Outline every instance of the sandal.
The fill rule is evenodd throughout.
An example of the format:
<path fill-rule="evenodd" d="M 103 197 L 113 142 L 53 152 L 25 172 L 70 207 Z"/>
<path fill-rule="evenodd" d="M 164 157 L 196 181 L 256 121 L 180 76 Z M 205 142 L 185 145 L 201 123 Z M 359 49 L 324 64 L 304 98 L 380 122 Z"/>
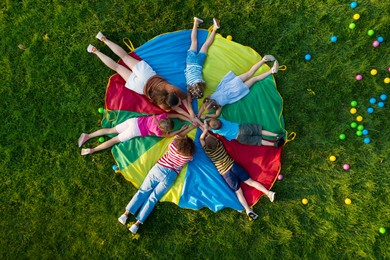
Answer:
<path fill-rule="evenodd" d="M 87 52 L 92 53 L 96 51 L 97 50 L 96 47 L 92 46 L 94 45 L 89 44 L 87 48 Z"/>
<path fill-rule="evenodd" d="M 273 67 L 271 69 L 272 74 L 276 74 L 277 73 L 279 68 L 279 64 L 277 60 L 275 60 Z"/>
<path fill-rule="evenodd" d="M 82 149 L 81 151 L 81 155 L 87 155 L 91 153 L 91 149 L 87 148 L 88 149 Z"/>
<path fill-rule="evenodd" d="M 275 61 L 275 57 L 272 55 L 266 55 L 261 59 L 265 62 L 272 61 Z"/>
<path fill-rule="evenodd" d="M 103 41 L 106 37 L 100 32 L 98 32 L 98 33 L 95 37 L 101 41 Z"/>
<path fill-rule="evenodd" d="M 258 216 L 255 212 L 251 211 L 250 210 L 247 214 L 249 217 L 250 218 L 253 220 L 255 220 L 259 217 Z"/>
<path fill-rule="evenodd" d="M 86 141 L 86 139 L 88 135 L 84 133 L 82 133 L 79 138 L 78 141 L 78 147 L 81 147 Z"/>
<path fill-rule="evenodd" d="M 218 29 L 220 28 L 220 20 L 216 18 L 213 18 L 213 26 Z"/>

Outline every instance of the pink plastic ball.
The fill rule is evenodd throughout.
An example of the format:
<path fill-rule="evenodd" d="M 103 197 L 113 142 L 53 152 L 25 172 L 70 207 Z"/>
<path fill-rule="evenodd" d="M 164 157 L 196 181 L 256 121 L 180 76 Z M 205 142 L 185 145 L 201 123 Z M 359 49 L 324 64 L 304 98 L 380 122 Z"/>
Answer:
<path fill-rule="evenodd" d="M 356 76 L 356 80 L 358 80 L 358 81 L 362 80 L 363 76 L 361 74 L 357 74 Z"/>
<path fill-rule="evenodd" d="M 380 45 L 379 40 L 378 42 L 377 40 L 372 43 L 372 44 L 374 47 L 378 47 Z"/>
<path fill-rule="evenodd" d="M 390 67 L 386 70 L 388 70 L 389 73 L 390 71 Z"/>
<path fill-rule="evenodd" d="M 350 169 L 350 165 L 348 164 L 344 164 L 343 167 L 344 170 L 349 170 Z"/>
<path fill-rule="evenodd" d="M 283 178 L 283 175 L 281 174 L 278 175 L 278 179 L 280 182 Z"/>

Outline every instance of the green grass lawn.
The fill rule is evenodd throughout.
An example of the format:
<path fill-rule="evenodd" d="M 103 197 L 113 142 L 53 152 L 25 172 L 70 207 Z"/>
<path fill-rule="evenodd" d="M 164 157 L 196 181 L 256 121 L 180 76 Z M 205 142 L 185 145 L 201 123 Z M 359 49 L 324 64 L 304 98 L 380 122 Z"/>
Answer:
<path fill-rule="evenodd" d="M 0 145 L 0 255 L 2 259 L 112 258 L 175 259 L 390 259 L 390 141 L 389 100 L 371 115 L 366 112 L 369 98 L 385 93 L 390 95 L 390 84 L 384 84 L 390 62 L 390 2 L 381 0 L 359 1 L 356 9 L 349 8 L 350 1 L 288 0 L 185 1 L 93 0 L 4 0 L 1 5 L 0 87 L 2 114 Z M 136 48 L 161 33 L 191 28 L 193 15 L 210 20 L 215 16 L 221 19 L 220 33 L 224 36 L 232 35 L 234 41 L 250 46 L 261 54 L 272 54 L 289 69 L 275 75 L 279 91 L 284 99 L 284 116 L 287 130 L 297 132 L 296 139 L 284 146 L 282 160 L 283 181 L 276 182 L 273 189 L 278 194 L 275 203 L 271 204 L 263 197 L 255 207 L 260 219 L 252 223 L 243 215 L 229 208 L 213 214 L 208 208 L 197 211 L 182 209 L 171 203 L 160 203 L 135 237 L 116 221 L 136 189 L 111 169 L 114 161 L 109 150 L 87 157 L 80 156 L 77 139 L 81 132 L 100 128 L 98 108 L 103 105 L 107 80 L 114 73 L 85 51 L 99 30 L 108 34 L 112 40 L 121 44 L 124 37 L 130 38 Z M 349 112 L 351 100 L 355 99 L 372 142 L 366 146 L 348 125 L 355 119 Z M 361 15 L 354 30 L 347 28 L 356 12 Z M 370 45 L 381 34 L 385 40 L 377 49 Z M 349 163 L 352 167 L 347 173 L 342 168 L 342 163 Z M 333 164 L 327 159 L 332 154 L 339 158 Z M 377 231 L 382 226 L 389 230 L 383 236 Z M 331 35 L 339 36 L 336 44 L 329 41 Z M 343 142 L 337 137 L 343 132 L 348 135 Z M 312 55 L 312 61 L 304 61 L 306 52 Z M 354 80 L 357 73 L 363 74 L 363 81 Z M 370 76 L 370 69 L 378 69 L 378 75 Z M 367 35 L 368 29 L 376 30 L 373 37 Z M 307 205 L 300 204 L 303 197 L 310 201 Z M 352 200 L 352 205 L 344 205 L 347 197 Z"/>

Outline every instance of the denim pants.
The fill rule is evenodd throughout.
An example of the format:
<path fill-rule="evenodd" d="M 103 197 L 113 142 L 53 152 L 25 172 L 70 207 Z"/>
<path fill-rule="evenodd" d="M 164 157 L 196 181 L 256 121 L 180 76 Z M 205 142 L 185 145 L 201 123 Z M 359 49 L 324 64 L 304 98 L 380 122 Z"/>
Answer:
<path fill-rule="evenodd" d="M 139 189 L 128 204 L 126 208 L 127 211 L 134 215 L 139 209 L 139 212 L 136 218 L 139 222 L 143 223 L 147 218 L 154 208 L 156 204 L 170 188 L 174 183 L 177 177 L 177 173 L 173 170 L 156 164 L 149 172 Z"/>

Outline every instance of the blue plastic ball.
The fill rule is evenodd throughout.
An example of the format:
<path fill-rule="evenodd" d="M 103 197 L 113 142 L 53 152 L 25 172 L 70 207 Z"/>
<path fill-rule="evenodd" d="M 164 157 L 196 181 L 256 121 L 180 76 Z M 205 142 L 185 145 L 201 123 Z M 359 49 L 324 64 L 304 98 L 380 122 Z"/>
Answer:
<path fill-rule="evenodd" d="M 364 135 L 368 135 L 368 133 L 369 133 L 367 129 L 363 129 L 362 134 Z"/>
<path fill-rule="evenodd" d="M 379 36 L 377 39 L 378 42 L 381 43 L 385 40 L 384 39 L 382 36 Z"/>
<path fill-rule="evenodd" d="M 370 98 L 369 102 L 372 104 L 375 104 L 376 103 L 376 99 L 374 98 Z"/>
<path fill-rule="evenodd" d="M 377 104 L 379 108 L 383 108 L 384 106 L 384 102 L 378 102 L 378 104 Z"/>
<path fill-rule="evenodd" d="M 113 170 L 116 171 L 119 169 L 117 165 L 115 163 L 112 167 Z"/>
<path fill-rule="evenodd" d="M 367 111 L 370 115 L 371 114 L 374 112 L 374 108 L 370 107 L 367 109 Z"/>
<path fill-rule="evenodd" d="M 364 137 L 364 142 L 365 144 L 369 144 L 371 142 L 370 138 L 366 137 L 365 139 Z"/>
<path fill-rule="evenodd" d="M 381 94 L 380 97 L 381 100 L 383 101 L 387 100 L 387 95 L 385 94 Z"/>
<path fill-rule="evenodd" d="M 353 9 L 357 7 L 357 2 L 353 1 L 355 2 L 351 2 L 350 7 Z"/>
<path fill-rule="evenodd" d="M 311 61 L 311 55 L 310 54 L 306 54 L 305 56 L 305 60 L 309 61 L 310 59 Z"/>
<path fill-rule="evenodd" d="M 337 36 L 331 36 L 330 40 L 332 41 L 330 42 L 337 42 Z"/>

